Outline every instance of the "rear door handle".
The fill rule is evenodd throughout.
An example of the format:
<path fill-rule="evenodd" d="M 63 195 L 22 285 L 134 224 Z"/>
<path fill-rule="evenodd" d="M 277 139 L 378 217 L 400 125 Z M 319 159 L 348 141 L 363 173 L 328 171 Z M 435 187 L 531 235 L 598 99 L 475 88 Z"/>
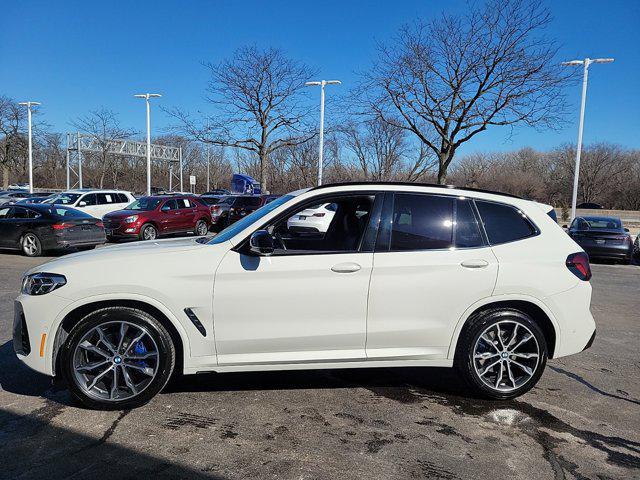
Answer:
<path fill-rule="evenodd" d="M 330 269 L 334 272 L 339 273 L 353 273 L 358 271 L 362 268 L 359 264 L 352 262 L 344 262 L 346 263 L 340 263 L 335 265 Z"/>
<path fill-rule="evenodd" d="M 471 259 L 473 260 L 468 260 L 461 262 L 461 265 L 466 268 L 472 269 L 483 268 L 487 267 L 490 263 L 485 260 L 479 259 Z"/>

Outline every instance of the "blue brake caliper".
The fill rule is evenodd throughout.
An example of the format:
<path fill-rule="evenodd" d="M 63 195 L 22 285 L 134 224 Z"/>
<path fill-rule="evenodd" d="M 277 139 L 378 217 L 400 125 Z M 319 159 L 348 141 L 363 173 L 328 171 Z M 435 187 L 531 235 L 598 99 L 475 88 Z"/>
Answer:
<path fill-rule="evenodd" d="M 146 348 L 141 340 L 140 340 L 134 344 L 133 350 L 135 355 L 141 356 L 146 354 L 147 353 L 147 349 Z M 139 366 L 145 368 L 148 366 L 146 361 L 144 360 L 138 360 L 134 362 L 134 363 Z"/>

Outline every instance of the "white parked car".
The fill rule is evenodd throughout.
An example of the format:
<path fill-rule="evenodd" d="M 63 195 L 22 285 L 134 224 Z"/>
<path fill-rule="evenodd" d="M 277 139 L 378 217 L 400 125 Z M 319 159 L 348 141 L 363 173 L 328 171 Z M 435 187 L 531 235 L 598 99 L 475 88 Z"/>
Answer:
<path fill-rule="evenodd" d="M 287 222 L 288 229 L 292 232 L 309 233 L 326 233 L 335 214 L 338 205 L 332 203 L 326 203 L 318 205 L 313 205 L 306 209 L 289 218 Z"/>
<path fill-rule="evenodd" d="M 116 190 L 75 189 L 77 190 L 68 190 L 48 199 L 44 203 L 60 204 L 78 209 L 96 218 L 101 218 L 106 214 L 114 211 L 123 209 L 128 205 L 136 200 L 131 192 Z"/>
<path fill-rule="evenodd" d="M 163 388 L 174 370 L 180 373 L 367 367 L 456 367 L 474 392 L 495 399 L 511 398 L 530 390 L 540 378 L 548 358 L 563 357 L 589 348 L 595 336 L 595 324 L 589 309 L 591 295 L 589 258 L 547 213 L 548 207 L 530 201 L 490 192 L 423 185 L 385 183 L 329 185 L 292 193 L 276 199 L 209 239 L 172 239 L 109 247 L 59 258 L 28 271 L 15 305 L 14 346 L 19 359 L 40 373 L 63 376 L 72 392 L 89 407 L 124 409 L 144 404 Z M 287 219 L 317 204 L 336 204 L 330 228 L 322 235 L 300 236 L 289 231 Z"/>

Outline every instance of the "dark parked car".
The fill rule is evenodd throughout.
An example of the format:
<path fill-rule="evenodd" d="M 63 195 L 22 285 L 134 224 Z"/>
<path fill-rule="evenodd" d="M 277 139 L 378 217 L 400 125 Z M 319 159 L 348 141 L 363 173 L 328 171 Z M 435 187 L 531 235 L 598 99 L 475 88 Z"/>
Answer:
<path fill-rule="evenodd" d="M 16 203 L 21 200 L 36 197 L 46 197 L 52 194 L 48 192 L 38 192 L 30 193 L 27 191 L 8 191 L 6 192 L 0 193 L 0 204 Z"/>
<path fill-rule="evenodd" d="M 605 208 L 600 204 L 591 202 L 586 202 L 577 205 L 576 208 L 581 209 L 601 209 Z"/>
<path fill-rule="evenodd" d="M 120 239 L 152 240 L 162 235 L 169 234 L 192 232 L 203 237 L 208 233 L 211 222 L 211 214 L 208 206 L 200 202 L 198 198 L 188 194 L 182 195 L 168 195 L 143 197 L 130 204 L 124 209 L 105 214 L 103 218 L 108 240 L 113 241 Z"/>
<path fill-rule="evenodd" d="M 256 210 L 265 204 L 266 196 L 252 195 L 235 195 L 226 197 L 216 204 L 211 206 L 211 215 L 213 225 L 219 229 L 224 228 Z"/>
<path fill-rule="evenodd" d="M 225 196 L 232 195 L 230 191 L 226 189 L 215 189 L 202 194 L 202 196 Z"/>
<path fill-rule="evenodd" d="M 590 258 L 602 258 L 619 260 L 627 264 L 631 262 L 633 250 L 633 242 L 627 228 L 623 228 L 621 220 L 615 217 L 598 217 L 590 216 L 588 217 L 576 217 L 569 227 L 568 233 L 587 253 Z"/>
<path fill-rule="evenodd" d="M 37 193 L 30 197 L 24 198 L 14 203 L 19 205 L 28 204 L 34 204 L 41 203 L 50 198 L 55 194 L 43 194 Z"/>
<path fill-rule="evenodd" d="M 44 250 L 63 249 L 74 247 L 82 249 L 89 249 L 104 243 L 106 239 L 102 221 L 78 210 L 63 206 L 47 204 L 33 204 L 29 205 L 0 205 L 0 248 L 20 249 L 25 255 L 32 257 L 40 255 Z"/>

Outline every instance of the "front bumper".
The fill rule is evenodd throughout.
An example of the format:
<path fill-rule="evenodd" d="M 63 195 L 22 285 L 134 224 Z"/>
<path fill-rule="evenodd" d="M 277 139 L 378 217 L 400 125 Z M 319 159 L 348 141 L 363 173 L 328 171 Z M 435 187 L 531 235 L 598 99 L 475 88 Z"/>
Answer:
<path fill-rule="evenodd" d="M 69 300 L 58 296 L 54 292 L 39 296 L 32 296 L 22 294 L 15 299 L 14 306 L 13 347 L 17 357 L 30 368 L 36 371 L 50 376 L 54 374 L 52 358 L 55 333 L 51 329 L 57 314 L 69 304 Z"/>

